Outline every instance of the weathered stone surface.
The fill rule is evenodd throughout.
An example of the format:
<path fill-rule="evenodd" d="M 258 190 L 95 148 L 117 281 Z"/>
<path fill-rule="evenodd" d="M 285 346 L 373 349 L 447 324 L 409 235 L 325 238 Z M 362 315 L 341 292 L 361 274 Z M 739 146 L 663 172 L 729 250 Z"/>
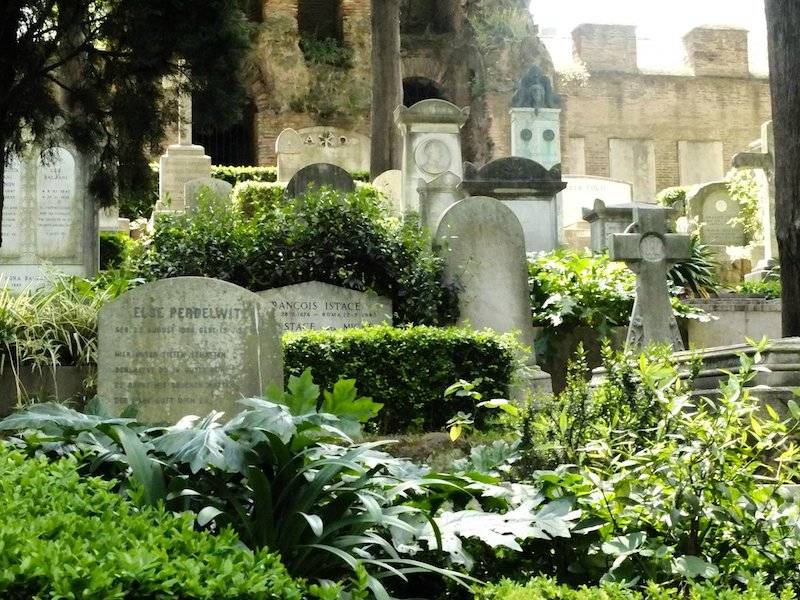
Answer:
<path fill-rule="evenodd" d="M 462 179 L 450 171 L 429 182 L 421 182 L 418 190 L 420 206 L 419 210 L 421 221 L 431 236 L 435 235 L 442 216 L 450 206 L 464 198 L 464 193 L 458 189 Z"/>
<path fill-rule="evenodd" d="M 284 129 L 276 140 L 278 182 L 287 182 L 301 169 L 309 165 L 321 163 L 334 164 L 349 172 L 369 171 L 370 151 L 370 138 L 359 133 L 334 127 L 317 126 L 298 129 Z"/>
<path fill-rule="evenodd" d="M 382 193 L 387 199 L 393 213 L 399 216 L 405 212 L 403 201 L 402 184 L 403 186 L 403 173 L 398 169 L 383 172 L 375 178 L 372 185 Z"/>
<path fill-rule="evenodd" d="M 684 186 L 700 184 L 706 182 L 719 180 L 724 177 L 723 143 L 718 141 L 678 141 L 678 154 L 680 177 L 680 185 Z"/>
<path fill-rule="evenodd" d="M 631 183 L 599 177 L 572 175 L 563 175 L 563 181 L 567 184 L 566 188 L 559 193 L 559 201 L 561 206 L 562 222 L 564 227 L 583 222 L 584 208 L 592 210 L 597 199 L 602 200 L 606 206 L 621 204 L 629 204 L 633 202 L 632 188 Z"/>
<path fill-rule="evenodd" d="M 534 109 L 551 108 L 561 108 L 561 99 L 554 91 L 550 78 L 544 73 L 540 67 L 534 65 L 527 72 L 520 81 L 518 85 L 517 90 L 512 98 L 511 103 L 512 108 L 530 108 Z"/>
<path fill-rule="evenodd" d="M 356 187 L 351 175 L 340 167 L 331 164 L 319 163 L 302 168 L 292 177 L 287 186 L 286 191 L 287 196 L 292 197 L 302 196 L 312 187 L 317 189 L 326 186 L 341 192 L 354 192 Z"/>
<path fill-rule="evenodd" d="M 634 206 L 633 217 L 638 233 L 616 234 L 611 236 L 610 252 L 612 260 L 625 261 L 629 268 L 637 274 L 636 294 L 626 345 L 633 349 L 640 349 L 652 344 L 669 344 L 676 350 L 683 350 L 683 344 L 671 306 L 667 273 L 672 264 L 690 258 L 690 236 L 667 233 L 667 221 L 673 211 L 668 208 Z"/>
<path fill-rule="evenodd" d="M 716 298 L 687 300 L 687 303 L 701 309 L 713 318 L 709 320 L 687 319 L 688 343 L 691 348 L 707 348 L 739 344 L 748 338 L 758 340 L 765 336 L 771 339 L 781 338 L 782 325 L 781 300 L 766 300 L 762 298 L 749 298 L 736 295 Z"/>
<path fill-rule="evenodd" d="M 145 423 L 174 422 L 187 415 L 203 416 L 213 410 L 222 411 L 229 417 L 239 411 L 237 399 L 262 395 L 267 384 L 282 384 L 282 358 L 279 332 L 270 306 L 254 293 L 229 283 L 212 279 L 188 277 L 162 280 L 136 288 L 103 307 L 98 318 L 98 394 L 114 414 L 119 414 L 130 405 L 137 407 L 139 420 Z"/>
<path fill-rule="evenodd" d="M 560 109 L 511 108 L 511 152 L 513 156 L 523 157 L 534 160 L 549 169 L 561 166 Z"/>
<path fill-rule="evenodd" d="M 392 323 L 393 309 L 391 299 L 320 282 L 307 282 L 258 292 L 258 296 L 265 300 L 273 310 L 279 328 L 282 332 L 291 331 L 356 328 L 366 324 Z"/>
<path fill-rule="evenodd" d="M 705 244 L 713 246 L 745 246 L 747 241 L 744 229 L 741 224 L 731 224 L 731 220 L 739 216 L 740 206 L 730 195 L 725 181 L 717 181 L 700 186 L 695 186 L 686 197 L 687 216 L 701 225 L 700 232 L 700 239 Z"/>
<path fill-rule="evenodd" d="M 233 187 L 229 182 L 213 177 L 200 178 L 189 181 L 184 185 L 184 196 L 187 211 L 197 210 L 201 192 L 205 189 L 212 194 L 214 199 L 226 204 L 232 193 Z"/>
<path fill-rule="evenodd" d="M 610 175 L 612 179 L 631 182 L 633 186 L 634 201 L 654 204 L 656 192 L 656 165 L 654 141 L 647 139 L 613 139 L 608 139 L 610 158 Z"/>
<path fill-rule="evenodd" d="M 609 204 L 598 198 L 591 209 L 583 208 L 583 219 L 591 225 L 591 248 L 593 252 L 603 252 L 609 248 L 611 235 L 624 232 L 634 221 L 633 211 L 635 207 L 646 208 L 652 206 L 647 204 L 626 203 L 622 204 Z"/>
<path fill-rule="evenodd" d="M 186 207 L 184 188 L 187 182 L 198 179 L 211 177 L 211 158 L 205 154 L 204 147 L 188 143 L 170 145 L 164 155 L 160 157 L 159 178 L 159 201 L 156 207 L 156 211 L 184 211 Z"/>

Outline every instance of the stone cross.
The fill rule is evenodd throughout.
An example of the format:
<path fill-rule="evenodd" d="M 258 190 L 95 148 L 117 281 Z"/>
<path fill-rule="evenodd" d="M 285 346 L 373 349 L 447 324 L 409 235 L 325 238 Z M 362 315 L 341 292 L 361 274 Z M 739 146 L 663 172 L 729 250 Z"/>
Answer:
<path fill-rule="evenodd" d="M 624 261 L 637 276 L 636 296 L 626 344 L 630 349 L 641 349 L 652 343 L 671 345 L 675 351 L 684 349 L 671 305 L 668 281 L 668 270 L 672 264 L 688 259 L 690 255 L 690 235 L 667 233 L 667 219 L 673 210 L 667 208 L 635 206 L 633 211 L 634 225 L 639 233 L 612 234 L 609 245 L 612 260 Z"/>

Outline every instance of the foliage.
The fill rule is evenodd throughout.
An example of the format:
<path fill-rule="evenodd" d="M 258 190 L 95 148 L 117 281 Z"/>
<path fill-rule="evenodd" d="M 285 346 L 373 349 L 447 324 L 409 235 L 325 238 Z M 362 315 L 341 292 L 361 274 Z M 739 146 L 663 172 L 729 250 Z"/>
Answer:
<path fill-rule="evenodd" d="M 780 279 L 762 279 L 764 280 L 746 281 L 736 287 L 736 293 L 744 296 L 757 297 L 762 297 L 766 299 L 777 299 L 781 298 L 782 292 L 782 285 Z"/>
<path fill-rule="evenodd" d="M 297 375 L 307 368 L 311 368 L 316 379 L 324 386 L 332 385 L 340 376 L 357 379 L 364 393 L 385 405 L 377 422 L 378 431 L 398 433 L 410 430 L 434 431 L 442 429 L 453 414 L 459 411 L 474 411 L 476 401 L 472 396 L 444 397 L 444 393 L 454 379 L 481 380 L 475 391 L 488 398 L 506 397 L 515 367 L 515 355 L 519 351 L 512 339 L 487 332 L 475 332 L 461 328 L 407 327 L 374 326 L 356 329 L 292 333 L 284 336 L 284 362 L 287 375 Z"/>
<path fill-rule="evenodd" d="M 211 172 L 212 177 L 226 181 L 234 186 L 239 183 L 247 181 L 272 182 L 277 182 L 277 171 L 276 167 L 246 166 L 235 166 L 213 165 Z"/>
<path fill-rule="evenodd" d="M 128 260 L 131 250 L 135 243 L 127 233 L 123 232 L 101 232 L 99 242 L 100 270 L 119 269 L 125 266 Z"/>
<path fill-rule="evenodd" d="M 252 217 L 258 212 L 264 212 L 279 208 L 286 203 L 285 194 L 285 184 L 257 181 L 246 181 L 236 185 L 232 193 L 232 201 L 245 216 Z"/>
<path fill-rule="evenodd" d="M 155 231 L 138 263 L 139 272 L 149 280 L 186 275 L 213 277 L 231 282 L 255 291 L 315 280 L 358 290 L 370 290 L 393 299 L 396 323 L 445 323 L 454 320 L 455 294 L 440 284 L 444 261 L 434 254 L 418 224 L 412 221 L 400 222 L 386 215 L 374 188 L 362 188 L 354 193 L 342 194 L 323 189 L 281 204 L 260 206 L 250 217 L 236 206 L 206 206 L 190 214 L 161 215 Z"/>
<path fill-rule="evenodd" d="M 322 39 L 312 36 L 304 36 L 300 41 L 300 46 L 306 61 L 315 64 L 338 68 L 350 68 L 352 59 L 352 50 L 346 46 L 340 41 L 334 38 L 328 38 Z"/>
<path fill-rule="evenodd" d="M 408 461 L 393 458 L 377 449 L 387 442 L 353 443 L 363 423 L 374 416 L 381 406 L 358 396 L 353 381 L 341 381 L 322 395 L 307 371 L 300 378 L 290 378 L 287 391 L 271 388 L 264 399 L 243 399 L 245 410 L 223 425 L 217 412 L 202 419 L 187 417 L 171 428 L 145 428 L 130 420 L 78 413 L 59 405 L 43 404 L 9 417 L 0 424 L 0 430 L 23 432 L 15 441 L 30 454 L 75 454 L 81 460 L 81 470 L 120 479 L 120 491 L 140 505 L 164 504 L 170 510 L 195 512 L 197 525 L 219 531 L 230 525 L 250 547 L 277 550 L 290 573 L 325 581 L 353 578 L 367 585 L 378 600 L 388 598 L 383 583 L 399 585 L 418 572 L 442 576 L 463 584 L 476 580 L 455 571 L 443 569 L 425 561 L 427 554 L 444 552 L 452 563 L 467 568 L 473 563 L 465 541 L 518 550 L 521 539 L 568 537 L 578 515 L 567 498 L 551 502 L 529 485 L 505 486 L 496 478 L 435 474 Z"/>
<path fill-rule="evenodd" d="M 690 187 L 682 186 L 665 188 L 656 195 L 656 202 L 661 205 L 669 207 L 685 203 L 686 197 Z"/>
<path fill-rule="evenodd" d="M 727 180 L 728 191 L 733 201 L 738 203 L 740 207 L 738 216 L 731 220 L 731 225 L 740 225 L 750 241 L 763 240 L 763 229 L 759 207 L 759 195 L 758 182 L 752 169 L 734 169 L 729 174 Z"/>
<path fill-rule="evenodd" d="M 504 0 L 499 2 L 495 0 L 477 0 L 472 2 L 467 14 L 468 21 L 473 31 L 476 42 L 479 48 L 485 53 L 508 44 L 521 41 L 530 36 L 532 26 L 529 20 L 520 17 L 520 2 Z"/>
<path fill-rule="evenodd" d="M 770 591 L 768 587 L 756 583 L 748 585 L 745 590 L 734 588 L 720 588 L 714 584 L 704 583 L 693 583 L 689 586 L 688 594 L 684 595 L 672 589 L 665 588 L 652 584 L 642 591 L 632 590 L 617 584 L 607 583 L 599 587 L 589 587 L 571 588 L 546 577 L 536 577 L 523 585 L 507 579 L 478 591 L 475 600 L 677 600 L 681 599 L 690 600 L 793 600 L 796 596 L 788 589 L 779 595 Z"/>
<path fill-rule="evenodd" d="M 26 600 L 30 598 L 123 598 L 248 599 L 299 599 L 303 597 L 303 586 L 291 578 L 276 556 L 265 551 L 251 552 L 241 547 L 235 535 L 228 529 L 220 530 L 217 536 L 195 531 L 190 515 L 175 516 L 159 508 L 135 508 L 112 490 L 116 482 L 78 476 L 78 459 L 70 457 L 50 463 L 43 457 L 29 458 L 0 444 L 0 504 L 4 507 L 0 530 L 0 595 L 7 600 Z"/>
<path fill-rule="evenodd" d="M 718 265 L 714 257 L 713 249 L 701 242 L 698 236 L 692 235 L 690 239 L 690 256 L 689 260 L 674 265 L 669 273 L 672 285 L 682 288 L 683 295 L 706 298 L 716 294 L 719 287 L 717 272 Z"/>

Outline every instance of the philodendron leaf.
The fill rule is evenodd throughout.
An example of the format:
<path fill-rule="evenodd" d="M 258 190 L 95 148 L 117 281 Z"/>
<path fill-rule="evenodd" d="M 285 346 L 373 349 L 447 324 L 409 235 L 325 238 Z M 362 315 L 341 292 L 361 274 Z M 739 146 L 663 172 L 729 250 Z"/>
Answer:
<path fill-rule="evenodd" d="M 674 563 L 673 572 L 691 579 L 699 577 L 708 579 L 713 578 L 719 575 L 719 569 L 714 565 L 697 556 L 691 555 L 686 555 L 675 559 Z"/>
<path fill-rule="evenodd" d="M 153 440 L 154 446 L 173 460 L 189 464 L 191 470 L 194 474 L 210 465 L 226 472 L 242 472 L 245 467 L 243 450 L 236 440 L 232 439 L 219 421 L 223 413 L 213 412 L 195 425 L 197 417 L 186 417 L 174 426 L 167 428 L 164 434 Z"/>
<path fill-rule="evenodd" d="M 288 443 L 297 430 L 293 417 L 286 406 L 256 398 L 241 399 L 239 403 L 251 409 L 243 411 L 226 424 L 225 429 L 230 432 L 237 430 L 259 429 L 274 434 L 284 443 Z"/>
<path fill-rule="evenodd" d="M 377 416 L 383 404 L 373 402 L 371 398 L 357 396 L 357 391 L 354 379 L 340 379 L 334 386 L 332 391 L 325 391 L 322 407 L 322 412 L 329 413 L 341 418 L 349 418 L 364 423 Z"/>
<path fill-rule="evenodd" d="M 11 430 L 36 429 L 52 435 L 57 435 L 66 430 L 77 431 L 91 430 L 101 425 L 126 425 L 132 423 L 132 419 L 116 418 L 106 418 L 101 416 L 86 414 L 76 411 L 61 404 L 53 403 L 34 404 L 29 409 L 11 414 L 0 422 L 0 430 Z"/>

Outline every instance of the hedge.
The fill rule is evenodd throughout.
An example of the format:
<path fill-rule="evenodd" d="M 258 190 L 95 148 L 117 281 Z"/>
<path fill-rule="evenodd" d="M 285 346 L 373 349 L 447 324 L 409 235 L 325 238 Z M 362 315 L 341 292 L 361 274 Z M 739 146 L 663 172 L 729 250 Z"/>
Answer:
<path fill-rule="evenodd" d="M 651 584 L 643 591 L 631 590 L 618 585 L 608 584 L 601 587 L 587 587 L 573 588 L 563 585 L 559 585 L 552 580 L 544 577 L 540 577 L 532 580 L 524 585 L 506 580 L 498 584 L 479 590 L 475 596 L 475 600 L 779 600 L 789 600 L 796 597 L 788 590 L 779 596 L 773 593 L 767 588 L 758 584 L 752 584 L 744 590 L 720 588 L 712 583 L 698 583 L 691 586 L 686 592 Z"/>
<path fill-rule="evenodd" d="M 157 598 L 254 600 L 259 599 L 298 600 L 304 596 L 303 585 L 291 578 L 276 555 L 265 552 L 253 553 L 243 547 L 231 531 L 225 530 L 216 535 L 193 530 L 193 515 L 177 515 L 150 508 L 138 509 L 112 490 L 116 482 L 78 476 L 76 459 L 70 457 L 52 463 L 43 458 L 27 458 L 4 444 L 0 444 L 0 505 L 3 509 L 0 524 L 0 596 L 5 600 L 27 600 L 37 598 L 153 599 Z"/>
<path fill-rule="evenodd" d="M 468 398 L 442 397 L 446 388 L 460 379 L 470 381 L 481 379 L 478 389 L 486 398 L 507 397 L 513 374 L 518 348 L 512 338 L 488 332 L 478 332 L 457 328 L 371 326 L 363 328 L 328 331 L 311 331 L 285 334 L 283 339 L 285 375 L 300 375 L 305 368 L 311 367 L 315 382 L 326 390 L 341 377 L 356 379 L 359 393 L 385 405 L 378 417 L 378 428 L 383 433 L 401 433 L 409 431 L 435 431 L 443 429 L 447 421 L 459 411 L 474 411 L 473 401 Z"/>
<path fill-rule="evenodd" d="M 213 165 L 211 176 L 228 182 L 232 185 L 239 183 L 248 181 L 267 182 L 277 182 L 277 168 L 271 166 L 265 167 L 257 166 L 233 166 Z M 368 171 L 355 171 L 350 174 L 355 181 L 370 182 L 370 176 Z"/>

